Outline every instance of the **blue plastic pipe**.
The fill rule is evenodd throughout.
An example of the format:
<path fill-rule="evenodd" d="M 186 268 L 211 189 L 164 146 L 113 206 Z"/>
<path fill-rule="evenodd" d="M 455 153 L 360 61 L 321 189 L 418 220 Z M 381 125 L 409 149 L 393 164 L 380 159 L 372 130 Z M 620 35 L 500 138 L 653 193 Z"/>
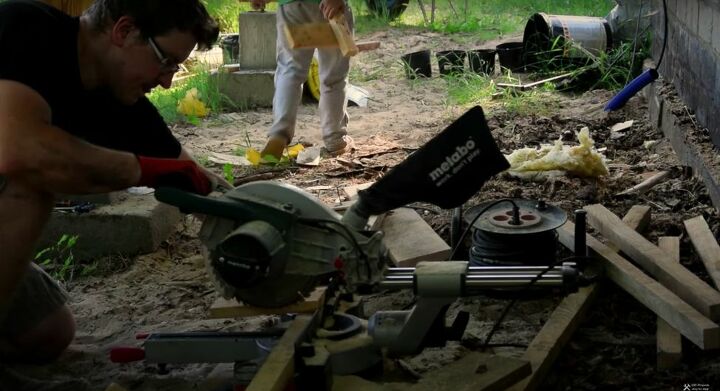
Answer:
<path fill-rule="evenodd" d="M 622 108 L 630 98 L 637 94 L 640 90 L 650 83 L 657 79 L 659 75 L 656 69 L 649 69 L 634 79 L 609 101 L 607 105 L 605 106 L 604 111 L 609 112 Z"/>

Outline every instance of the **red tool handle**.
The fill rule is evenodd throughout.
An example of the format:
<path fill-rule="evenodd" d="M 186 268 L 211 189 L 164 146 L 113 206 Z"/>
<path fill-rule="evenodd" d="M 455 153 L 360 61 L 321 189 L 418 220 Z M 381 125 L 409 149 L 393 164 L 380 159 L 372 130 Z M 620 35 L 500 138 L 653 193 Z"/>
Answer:
<path fill-rule="evenodd" d="M 126 363 L 130 362 L 143 360 L 145 357 L 145 353 L 143 349 L 138 347 L 116 347 L 111 349 L 110 354 L 110 358 L 111 362 L 118 363 Z"/>

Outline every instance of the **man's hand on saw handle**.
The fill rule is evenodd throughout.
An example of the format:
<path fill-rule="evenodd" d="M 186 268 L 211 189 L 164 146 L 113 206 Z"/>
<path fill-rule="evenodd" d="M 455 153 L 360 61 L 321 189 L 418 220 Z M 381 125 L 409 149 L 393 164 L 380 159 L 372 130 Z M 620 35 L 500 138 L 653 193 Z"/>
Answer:
<path fill-rule="evenodd" d="M 138 185 L 151 187 L 155 188 L 164 186 L 177 188 L 183 190 L 203 195 L 209 194 L 213 189 L 215 184 L 195 162 L 191 160 L 157 158 L 141 156 L 137 156 L 138 161 L 141 169 L 141 177 Z"/>
<path fill-rule="evenodd" d="M 320 3 L 320 8 L 325 18 L 329 20 L 338 15 L 344 15 L 345 7 L 345 0 L 322 0 Z"/>

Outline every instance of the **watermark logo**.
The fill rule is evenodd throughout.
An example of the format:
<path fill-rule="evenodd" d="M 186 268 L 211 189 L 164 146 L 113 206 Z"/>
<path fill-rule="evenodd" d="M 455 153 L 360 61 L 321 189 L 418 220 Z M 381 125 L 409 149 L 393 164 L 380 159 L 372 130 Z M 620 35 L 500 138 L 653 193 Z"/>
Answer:
<path fill-rule="evenodd" d="M 686 383 L 684 384 L 683 385 L 683 391 L 711 391 L 711 388 L 709 384 L 699 383 Z"/>

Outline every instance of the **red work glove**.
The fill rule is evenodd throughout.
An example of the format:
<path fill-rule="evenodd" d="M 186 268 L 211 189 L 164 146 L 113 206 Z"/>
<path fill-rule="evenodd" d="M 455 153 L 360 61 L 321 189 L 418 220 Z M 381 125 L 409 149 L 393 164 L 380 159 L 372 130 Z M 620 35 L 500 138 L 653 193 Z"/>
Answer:
<path fill-rule="evenodd" d="M 203 195 L 209 194 L 212 190 L 212 182 L 200 169 L 195 162 L 188 160 L 183 160 L 137 156 L 141 169 L 141 178 L 138 185 L 156 188 L 164 186 L 177 188 L 183 190 Z"/>

